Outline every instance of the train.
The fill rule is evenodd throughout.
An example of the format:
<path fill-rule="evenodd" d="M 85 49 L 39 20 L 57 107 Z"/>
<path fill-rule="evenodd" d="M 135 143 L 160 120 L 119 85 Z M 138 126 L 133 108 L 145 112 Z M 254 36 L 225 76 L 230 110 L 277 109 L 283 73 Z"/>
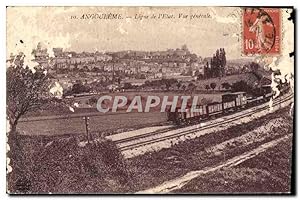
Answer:
<path fill-rule="evenodd" d="M 221 116 L 244 109 L 255 106 L 268 101 L 272 98 L 275 94 L 271 87 L 272 86 L 265 86 L 261 88 L 261 95 L 248 97 L 246 92 L 235 92 L 227 93 L 222 95 L 222 102 L 216 102 L 210 103 L 203 105 L 198 105 L 194 108 L 191 106 L 187 107 L 184 112 L 180 111 L 179 107 L 175 109 L 175 113 L 168 110 L 167 115 L 167 120 L 171 122 L 176 125 L 181 125 L 192 124 L 200 122 L 200 121 Z M 287 93 L 290 87 L 285 85 L 280 88 L 280 95 Z"/>

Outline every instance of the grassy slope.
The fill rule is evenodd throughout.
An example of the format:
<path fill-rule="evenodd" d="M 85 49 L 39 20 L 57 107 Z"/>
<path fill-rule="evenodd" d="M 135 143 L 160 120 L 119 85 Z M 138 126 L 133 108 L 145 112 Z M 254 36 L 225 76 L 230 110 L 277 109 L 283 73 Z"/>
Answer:
<path fill-rule="evenodd" d="M 200 193 L 289 193 L 291 190 L 291 160 L 292 152 L 291 150 L 292 140 L 287 141 L 279 144 L 273 148 L 251 159 L 246 161 L 238 166 L 233 168 L 222 169 L 191 181 L 191 182 L 179 190 L 174 192 L 181 193 L 195 192 Z"/>
<path fill-rule="evenodd" d="M 287 109 L 281 112 L 276 112 L 249 123 L 232 127 L 224 131 L 209 134 L 193 140 L 184 142 L 175 146 L 170 149 L 164 149 L 156 153 L 149 153 L 129 160 L 130 170 L 133 175 L 132 178 L 135 183 L 134 188 L 136 191 L 148 188 L 162 183 L 167 180 L 180 176 L 190 171 L 195 170 L 221 162 L 224 158 L 224 154 L 218 155 L 213 155 L 204 153 L 206 148 L 214 145 L 226 140 L 240 136 L 251 131 L 260 126 L 262 126 L 270 120 L 280 117 L 283 117 L 285 122 L 287 123 L 286 127 L 281 127 L 273 131 L 283 134 L 287 132 L 291 132 L 291 128 L 292 124 L 289 124 L 290 118 L 286 116 L 287 114 Z M 237 143 L 237 147 L 229 146 L 226 151 L 226 159 L 242 153 L 251 149 L 259 145 L 267 140 L 271 140 L 274 136 L 270 136 L 270 138 L 260 142 L 251 144 L 242 148 Z"/>

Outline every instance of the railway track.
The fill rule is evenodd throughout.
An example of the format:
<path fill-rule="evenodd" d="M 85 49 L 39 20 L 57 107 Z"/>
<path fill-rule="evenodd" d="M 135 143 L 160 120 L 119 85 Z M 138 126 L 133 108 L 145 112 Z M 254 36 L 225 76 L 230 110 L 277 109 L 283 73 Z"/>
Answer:
<path fill-rule="evenodd" d="M 163 135 L 162 134 L 175 129 L 174 127 L 165 129 L 140 135 L 122 139 L 118 140 L 115 140 L 121 151 L 135 150 L 141 147 L 168 140 L 186 136 L 197 132 L 224 125 L 242 118 L 247 117 L 259 112 L 269 109 L 269 106 L 266 102 L 265 104 L 257 106 L 256 108 L 249 108 L 244 111 L 248 110 L 248 112 L 239 114 L 238 113 L 231 114 L 233 115 L 235 114 L 235 116 L 230 118 L 201 127 L 187 130 L 176 133 L 169 135 L 159 137 L 159 135 Z M 288 96 L 282 97 L 279 99 L 275 99 L 273 102 L 273 106 L 276 106 L 292 99 L 293 95 L 294 94 L 289 94 Z M 135 143 L 122 146 L 123 143 L 128 143 L 133 142 L 136 141 Z M 158 138 L 151 138 L 151 136 L 158 136 Z M 141 141 L 137 141 L 140 140 L 144 140 L 142 139 L 147 139 L 149 140 Z M 229 118 L 230 115 L 225 116 Z"/>

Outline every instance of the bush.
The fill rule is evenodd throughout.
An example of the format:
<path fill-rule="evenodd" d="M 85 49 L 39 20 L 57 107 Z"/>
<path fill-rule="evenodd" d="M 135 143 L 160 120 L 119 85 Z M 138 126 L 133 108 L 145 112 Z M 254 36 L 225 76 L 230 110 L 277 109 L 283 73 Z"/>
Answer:
<path fill-rule="evenodd" d="M 14 159 L 14 169 L 10 176 L 9 188 L 12 193 L 70 193 L 103 192 L 111 192 L 116 188 L 114 184 L 119 184 L 118 188 L 122 188 L 128 181 L 128 175 L 123 157 L 113 142 L 108 140 L 96 141 L 80 147 L 78 138 L 74 138 L 76 137 L 55 140 L 41 145 L 36 138 L 31 137 L 30 139 L 22 139 L 21 143 L 23 143 L 18 150 L 19 158 Z"/>

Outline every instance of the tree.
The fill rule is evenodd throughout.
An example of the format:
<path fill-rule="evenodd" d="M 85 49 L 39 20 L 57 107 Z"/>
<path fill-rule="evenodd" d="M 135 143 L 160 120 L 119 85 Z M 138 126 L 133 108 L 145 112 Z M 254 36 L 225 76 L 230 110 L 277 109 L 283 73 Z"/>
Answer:
<path fill-rule="evenodd" d="M 146 75 L 145 74 L 141 74 L 140 77 L 140 79 L 146 79 Z"/>
<path fill-rule="evenodd" d="M 84 82 L 80 80 L 76 80 L 76 83 L 73 84 L 71 92 L 73 94 L 78 94 L 88 92 L 92 91 L 91 90 L 91 86 L 89 83 L 88 85 L 87 78 Z M 101 85 L 103 85 L 102 83 Z"/>
<path fill-rule="evenodd" d="M 151 84 L 149 80 L 146 80 L 144 84 L 146 86 L 151 86 Z"/>
<path fill-rule="evenodd" d="M 132 88 L 132 84 L 130 83 L 124 83 L 123 89 L 131 89 Z M 147 81 L 146 80 L 146 82 L 147 82 Z M 146 85 L 146 84 L 145 83 L 145 85 Z"/>
<path fill-rule="evenodd" d="M 228 82 L 224 82 L 223 84 L 222 82 L 222 87 L 227 90 L 228 90 L 232 87 L 231 86 Z"/>
<path fill-rule="evenodd" d="M 215 54 L 213 54 L 213 56 L 210 61 L 210 68 L 207 67 L 205 70 L 205 71 L 208 70 L 208 72 L 204 72 L 205 76 L 208 74 L 209 74 L 208 78 L 215 77 L 219 77 L 225 75 L 226 57 L 225 49 L 223 48 L 219 48 L 221 49 L 217 49 Z"/>
<path fill-rule="evenodd" d="M 212 77 L 216 77 L 217 65 L 216 60 L 217 60 L 215 55 L 214 53 L 212 59 L 211 57 L 210 66 L 211 66 L 210 71 L 210 79 Z"/>
<path fill-rule="evenodd" d="M 23 68 L 23 63 L 15 66 L 11 66 L 6 70 L 7 82 L 7 114 L 12 133 L 16 134 L 16 127 L 18 122 L 21 117 L 30 111 L 32 111 L 41 107 L 43 99 L 44 99 L 49 91 L 48 85 L 49 87 L 48 77 L 44 74 L 44 70 L 39 67 L 35 67 L 33 71 L 27 66 Z"/>
<path fill-rule="evenodd" d="M 225 74 L 225 67 L 227 62 L 226 57 L 226 53 L 224 48 L 221 48 L 220 51 L 220 59 L 221 71 L 221 75 L 224 76 Z"/>
<path fill-rule="evenodd" d="M 193 74 L 193 71 L 191 67 L 190 67 L 185 75 L 190 76 L 194 75 Z"/>
<path fill-rule="evenodd" d="M 86 91 L 85 87 L 81 81 L 77 80 L 76 82 L 72 87 L 72 93 L 77 94 L 82 93 Z"/>
<path fill-rule="evenodd" d="M 89 99 L 89 104 L 93 105 L 97 103 L 98 99 L 95 97 L 93 97 Z"/>
<path fill-rule="evenodd" d="M 178 81 L 176 79 L 172 78 L 170 79 L 164 79 L 160 80 L 158 84 L 161 85 L 165 85 L 165 87 L 169 92 L 169 88 L 170 89 L 172 85 L 177 85 Z"/>
<path fill-rule="evenodd" d="M 214 90 L 216 87 L 216 82 L 215 84 L 214 82 L 210 84 L 210 88 L 212 88 Z"/>
<path fill-rule="evenodd" d="M 209 62 L 208 61 L 204 67 L 204 79 L 210 78 L 211 75 L 210 74 Z"/>
<path fill-rule="evenodd" d="M 194 74 L 194 76 L 198 77 L 200 74 L 199 70 L 196 70 Z"/>
<path fill-rule="evenodd" d="M 255 62 L 251 62 L 250 64 L 250 68 L 252 72 L 256 72 L 260 67 L 260 65 L 259 64 Z"/>
<path fill-rule="evenodd" d="M 204 79 L 204 75 L 202 74 L 200 74 L 197 76 L 197 80 L 200 80 Z"/>
<path fill-rule="evenodd" d="M 235 92 L 247 92 L 249 94 L 254 94 L 255 92 L 253 88 L 245 81 L 241 80 L 241 81 L 236 82 L 232 84 L 232 91 Z"/>
<path fill-rule="evenodd" d="M 192 93 L 196 88 L 196 85 L 193 83 L 189 83 L 188 88 Z"/>
<path fill-rule="evenodd" d="M 181 82 L 178 82 L 177 85 L 176 84 L 178 91 L 182 85 Z"/>
<path fill-rule="evenodd" d="M 210 86 L 209 85 L 205 85 L 205 89 L 208 90 L 210 89 Z"/>
<path fill-rule="evenodd" d="M 171 81 L 168 79 L 164 79 L 163 78 L 162 83 L 163 81 L 166 87 L 166 89 L 168 92 L 171 86 Z"/>

